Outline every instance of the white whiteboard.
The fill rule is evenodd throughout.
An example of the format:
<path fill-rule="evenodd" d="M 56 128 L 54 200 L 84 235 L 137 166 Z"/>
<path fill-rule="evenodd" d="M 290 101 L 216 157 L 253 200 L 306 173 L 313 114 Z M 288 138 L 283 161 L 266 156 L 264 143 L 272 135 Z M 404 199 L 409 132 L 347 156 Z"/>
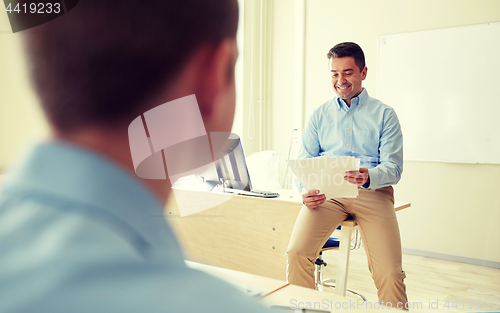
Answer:
<path fill-rule="evenodd" d="M 492 23 L 478 25 L 381 36 L 378 47 L 378 83 L 377 98 L 395 109 L 402 127 L 404 140 L 404 159 L 410 160 L 472 163 L 485 163 L 500 164 L 500 23 Z"/>

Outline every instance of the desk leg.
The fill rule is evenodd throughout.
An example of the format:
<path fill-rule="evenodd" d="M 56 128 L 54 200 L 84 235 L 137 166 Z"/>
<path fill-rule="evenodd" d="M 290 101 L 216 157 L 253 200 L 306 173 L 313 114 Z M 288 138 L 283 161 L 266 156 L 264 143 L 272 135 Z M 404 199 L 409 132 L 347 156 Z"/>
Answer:
<path fill-rule="evenodd" d="M 336 281 L 335 294 L 345 296 L 346 292 L 346 284 L 348 272 L 349 256 L 350 256 L 351 236 L 353 227 L 343 226 L 342 225 L 340 235 L 340 242 L 338 259 L 337 266 L 337 276 Z"/>

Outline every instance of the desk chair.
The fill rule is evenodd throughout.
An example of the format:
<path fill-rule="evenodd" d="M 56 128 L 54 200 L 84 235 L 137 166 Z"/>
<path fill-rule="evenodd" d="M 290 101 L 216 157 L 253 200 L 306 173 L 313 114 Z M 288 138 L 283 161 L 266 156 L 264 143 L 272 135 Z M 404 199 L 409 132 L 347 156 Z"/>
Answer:
<path fill-rule="evenodd" d="M 366 298 L 358 292 L 351 289 L 346 288 L 347 275 L 350 250 L 358 250 L 361 244 L 361 240 L 357 224 L 353 219 L 347 219 L 341 223 L 337 229 L 340 230 L 340 239 L 331 237 L 327 241 L 322 248 L 318 257 L 315 262 L 315 280 L 319 290 L 323 292 L 323 287 L 328 287 L 335 288 L 335 294 L 345 296 L 346 292 L 356 295 L 366 301 Z M 330 250 L 339 250 L 339 254 L 337 266 L 337 279 L 323 278 L 323 267 L 328 264 L 322 259 L 322 252 Z M 354 232 L 354 236 L 352 236 L 353 230 Z"/>

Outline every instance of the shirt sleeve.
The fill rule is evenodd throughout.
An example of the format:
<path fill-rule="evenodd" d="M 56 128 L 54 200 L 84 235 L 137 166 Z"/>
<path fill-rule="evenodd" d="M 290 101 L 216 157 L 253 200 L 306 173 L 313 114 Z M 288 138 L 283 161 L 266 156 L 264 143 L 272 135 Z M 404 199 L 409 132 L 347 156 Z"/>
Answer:
<path fill-rule="evenodd" d="M 180 248 L 142 244 L 132 227 L 129 232 L 118 222 L 102 220 L 98 216 L 72 212 L 72 205 L 56 206 L 38 205 L 32 196 L 26 201 L 11 198 L 6 202 L 15 205 L 9 208 L 1 207 L 2 212 L 8 211 L 10 219 L 8 231 L 15 233 L 8 238 L 4 236 L 5 229 L 0 227 L 0 255 L 2 271 L 0 271 L 0 312 L 111 312 L 130 313 L 143 312 L 152 313 L 161 312 L 246 313 L 267 312 L 268 310 L 254 298 L 249 297 L 228 283 L 205 273 L 187 267 L 182 257 Z M 42 199 L 52 204 L 56 201 L 47 197 Z M 64 207 L 67 212 L 61 213 L 60 207 Z M 5 212 L 2 217 L 5 226 Z"/>
<path fill-rule="evenodd" d="M 371 189 L 376 189 L 387 186 L 397 184 L 400 180 L 403 169 L 403 139 L 400 124 L 397 116 L 394 110 L 390 108 L 384 115 L 383 127 L 379 145 L 379 151 L 380 163 L 376 167 L 369 169 L 370 185 L 367 187 Z"/>

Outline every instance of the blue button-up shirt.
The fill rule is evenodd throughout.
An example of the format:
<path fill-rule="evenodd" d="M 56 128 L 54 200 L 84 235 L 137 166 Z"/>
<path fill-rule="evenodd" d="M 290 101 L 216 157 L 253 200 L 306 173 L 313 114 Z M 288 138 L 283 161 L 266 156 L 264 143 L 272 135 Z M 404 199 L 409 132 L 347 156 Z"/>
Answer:
<path fill-rule="evenodd" d="M 50 143 L 36 146 L 21 164 L 9 172 L 0 192 L 0 312 L 218 312 L 261 312 L 267 310 L 255 300 L 247 297 L 227 284 L 204 273 L 188 268 L 185 264 L 182 251 L 163 214 L 163 206 L 151 192 L 134 177 L 102 156 L 67 144 Z"/>
<path fill-rule="evenodd" d="M 400 124 L 394 109 L 369 96 L 364 88 L 359 96 L 352 98 L 350 107 L 341 99 L 336 97 L 317 108 L 312 114 L 303 132 L 302 143 L 298 158 L 309 158 L 324 155 L 332 157 L 353 156 L 360 159 L 361 166 L 369 168 L 370 185 L 365 187 L 373 189 L 396 184 L 400 179 L 403 168 L 403 142 Z"/>

